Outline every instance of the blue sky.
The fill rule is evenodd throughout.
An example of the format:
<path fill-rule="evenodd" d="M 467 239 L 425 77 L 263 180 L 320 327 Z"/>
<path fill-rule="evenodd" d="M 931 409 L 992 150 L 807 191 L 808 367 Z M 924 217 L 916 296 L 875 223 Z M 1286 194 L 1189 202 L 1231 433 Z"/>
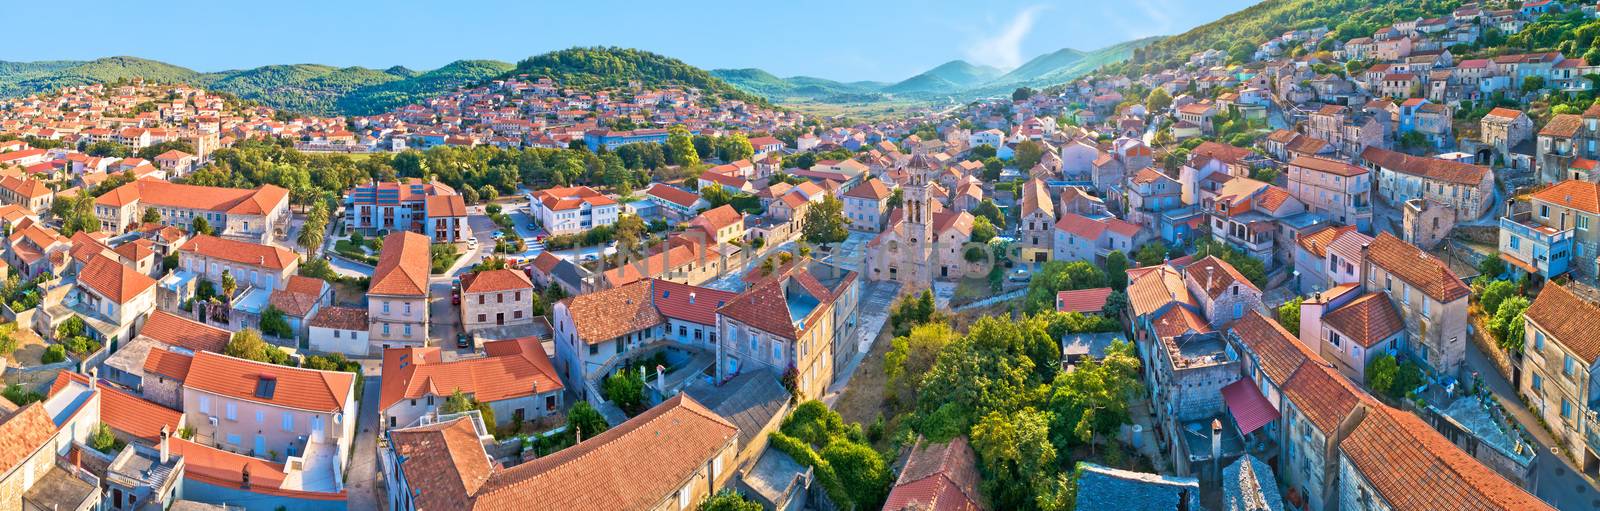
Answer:
<path fill-rule="evenodd" d="M 23 2 L 7 7 L 9 18 L 34 22 L 8 24 L 0 60 L 27 61 L 129 55 L 155 59 L 209 72 L 270 64 L 311 63 L 382 68 L 398 64 L 423 71 L 461 58 L 482 58 L 512 61 L 547 51 L 581 45 L 610 45 L 640 48 L 674 57 L 704 68 L 759 67 L 782 76 L 807 75 L 844 80 L 900 80 L 955 58 L 1005 68 L 1066 46 L 1087 51 L 1140 37 L 1178 33 L 1252 4 L 1254 0 L 1102 0 L 858 1 L 854 2 L 774 1 L 484 1 L 425 2 L 421 1 L 356 2 L 329 0 L 114 2 L 88 0 L 64 12 L 56 2 Z"/>

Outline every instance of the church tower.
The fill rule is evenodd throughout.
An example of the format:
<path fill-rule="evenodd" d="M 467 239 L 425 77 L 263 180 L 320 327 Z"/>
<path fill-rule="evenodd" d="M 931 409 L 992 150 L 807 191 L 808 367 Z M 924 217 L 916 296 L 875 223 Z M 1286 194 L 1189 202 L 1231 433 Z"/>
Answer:
<path fill-rule="evenodd" d="M 934 212 L 932 185 L 933 171 L 924 163 L 914 157 L 909 169 L 910 173 L 909 181 L 903 192 L 903 197 L 905 212 L 905 221 L 902 226 L 904 249 L 900 266 L 907 273 L 903 278 L 918 285 L 931 282 L 934 273 L 933 252 L 934 237 L 932 216 Z"/>

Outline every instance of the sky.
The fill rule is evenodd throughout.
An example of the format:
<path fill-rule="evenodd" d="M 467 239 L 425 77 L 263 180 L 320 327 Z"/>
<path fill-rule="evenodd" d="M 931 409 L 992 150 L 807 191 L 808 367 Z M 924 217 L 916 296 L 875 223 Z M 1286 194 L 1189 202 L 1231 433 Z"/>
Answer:
<path fill-rule="evenodd" d="M 901 80 L 953 59 L 1011 69 L 1035 56 L 1069 47 L 1087 51 L 1142 37 L 1180 33 L 1250 5 L 1255 0 L 966 0 L 898 1 L 694 0 L 677 2 L 502 0 L 435 2 L 400 0 L 359 2 L 328 0 L 113 2 L 90 0 L 75 3 L 69 14 L 53 2 L 22 2 L 6 8 L 9 19 L 40 21 L 8 24 L 0 61 L 81 60 L 121 55 L 149 58 L 208 72 L 275 64 L 311 63 L 379 68 L 401 65 L 417 70 L 432 69 L 459 59 L 492 59 L 514 62 L 531 55 L 569 47 L 599 45 L 632 47 L 663 54 L 706 69 L 757 67 L 781 76 L 807 75 L 840 80 Z M 64 34 L 60 23 L 45 22 L 68 16 L 75 28 Z"/>

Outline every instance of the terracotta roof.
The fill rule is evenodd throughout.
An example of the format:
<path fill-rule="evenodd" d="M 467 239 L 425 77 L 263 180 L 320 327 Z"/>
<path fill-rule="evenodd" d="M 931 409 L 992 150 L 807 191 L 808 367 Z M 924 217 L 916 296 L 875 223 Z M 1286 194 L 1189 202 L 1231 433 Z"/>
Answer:
<path fill-rule="evenodd" d="M 1346 458 L 1376 490 L 1383 500 L 1395 509 L 1527 511 L 1548 510 L 1552 508 L 1474 459 L 1413 414 L 1384 406 L 1367 415 L 1340 445 Z"/>
<path fill-rule="evenodd" d="M 1023 197 L 1021 215 L 1027 215 L 1034 212 L 1039 212 L 1053 218 L 1055 216 L 1054 205 L 1045 184 L 1042 180 L 1036 178 L 1028 181 L 1024 184 L 1022 196 Z"/>
<path fill-rule="evenodd" d="M 438 347 L 388 349 L 384 351 L 382 388 L 380 392 L 379 409 L 386 409 L 404 399 L 414 399 L 429 395 L 448 396 L 459 390 L 483 402 L 492 402 L 561 390 L 565 387 L 537 338 L 529 337 L 520 339 L 496 341 L 483 344 L 489 356 L 442 362 Z"/>
<path fill-rule="evenodd" d="M 533 200 L 538 202 L 551 211 L 559 211 L 577 208 L 583 203 L 587 203 L 594 207 L 617 204 L 616 201 L 586 186 L 575 186 L 577 187 L 553 188 L 534 192 Z"/>
<path fill-rule="evenodd" d="M 172 346 L 180 347 L 193 351 L 210 351 L 218 353 L 223 352 L 232 335 L 226 330 L 201 323 L 160 310 L 150 313 L 139 334 Z"/>
<path fill-rule="evenodd" d="M 876 179 L 871 179 L 859 184 L 843 194 L 846 197 L 878 201 L 886 199 L 890 197 L 892 193 L 882 180 Z"/>
<path fill-rule="evenodd" d="M 1496 107 L 1483 117 L 1487 120 L 1491 119 L 1509 122 L 1523 115 L 1523 111 L 1501 107 Z"/>
<path fill-rule="evenodd" d="M 1224 261 L 1214 256 L 1209 256 L 1188 265 L 1183 270 L 1188 277 L 1196 281 L 1205 293 L 1212 298 L 1217 298 L 1229 289 L 1232 284 L 1237 283 L 1250 290 L 1260 293 L 1258 288 L 1232 266 Z"/>
<path fill-rule="evenodd" d="M 526 289 L 530 289 L 534 286 L 524 271 L 511 269 L 496 269 L 462 275 L 460 279 L 463 293 L 481 293 Z"/>
<path fill-rule="evenodd" d="M 698 215 L 697 220 L 702 220 L 715 231 L 732 225 L 743 220 L 743 216 L 730 205 L 725 204 L 719 207 L 710 209 L 702 212 Z"/>
<path fill-rule="evenodd" d="M 1367 169 L 1341 161 L 1309 156 L 1297 156 L 1288 163 L 1292 166 L 1347 177 L 1363 175 L 1369 173 Z"/>
<path fill-rule="evenodd" d="M 565 302 L 579 337 L 583 342 L 591 344 L 602 342 L 661 323 L 661 315 L 651 302 L 651 285 L 649 280 L 641 280 L 626 285 L 569 298 Z"/>
<path fill-rule="evenodd" d="M 153 242 L 147 239 L 140 238 L 120 245 L 111 250 L 122 257 L 132 261 L 136 261 L 154 256 Z"/>
<path fill-rule="evenodd" d="M 384 239 L 378 263 L 375 267 L 369 287 L 369 294 L 392 296 L 424 296 L 428 294 L 428 280 L 431 267 L 431 257 L 429 251 L 429 241 L 426 236 L 408 231 L 401 231 L 389 235 Z"/>
<path fill-rule="evenodd" d="M 467 216 L 467 208 L 462 196 L 453 194 L 428 196 L 425 201 L 426 216 L 430 218 L 459 217 Z"/>
<path fill-rule="evenodd" d="M 1325 257 L 1329 246 L 1343 233 L 1356 230 L 1354 226 L 1334 226 L 1330 225 L 1311 233 L 1299 237 L 1296 241 L 1301 248 L 1319 258 Z"/>
<path fill-rule="evenodd" d="M 474 498 L 472 510 L 511 511 L 527 509 L 530 502 L 537 502 L 539 507 L 576 511 L 650 508 L 673 495 L 692 474 L 702 471 L 712 457 L 733 446 L 739 433 L 736 427 L 687 396 L 680 394 L 617 426 L 579 444 L 517 466 L 493 472 Z"/>
<path fill-rule="evenodd" d="M 156 374 L 180 381 L 186 380 L 192 365 L 193 359 L 192 355 L 176 352 L 157 346 L 152 346 L 147 352 L 143 369 L 148 374 Z"/>
<path fill-rule="evenodd" d="M 273 185 L 264 185 L 257 189 L 237 189 L 176 184 L 152 178 L 144 178 L 121 186 L 97 198 L 94 204 L 102 206 L 119 207 L 136 201 L 145 206 L 163 206 L 237 214 L 260 215 L 287 204 L 289 191 Z"/>
<path fill-rule="evenodd" d="M 1109 288 L 1093 288 L 1058 292 L 1056 300 L 1058 312 L 1100 313 L 1113 289 Z"/>
<path fill-rule="evenodd" d="M 1389 170 L 1433 180 L 1445 181 L 1461 185 L 1476 186 L 1492 177 L 1487 167 L 1463 163 L 1456 161 L 1413 156 L 1384 149 L 1374 146 L 1362 151 L 1362 159 Z"/>
<path fill-rule="evenodd" d="M 275 270 L 283 270 L 298 260 L 299 255 L 289 249 L 202 234 L 196 234 L 180 248 L 180 251 L 244 265 L 258 266 Z"/>
<path fill-rule="evenodd" d="M 176 435 L 184 421 L 182 412 L 165 407 L 138 397 L 116 387 L 102 378 L 97 386 L 100 393 L 100 420 L 115 430 L 152 443 L 159 442 L 161 429 L 166 426 L 169 434 Z M 49 392 L 52 396 L 67 386 L 69 381 L 76 381 L 84 385 L 88 385 L 88 377 L 72 371 L 60 371 Z"/>
<path fill-rule="evenodd" d="M 1323 321 L 1329 326 L 1351 337 L 1347 339 L 1369 349 L 1379 342 L 1404 329 L 1404 323 L 1393 305 L 1384 293 L 1368 293 L 1334 310 L 1324 314 Z"/>
<path fill-rule="evenodd" d="M 1539 132 L 1539 136 L 1546 136 L 1566 138 L 1574 137 L 1581 128 L 1583 123 L 1582 116 L 1574 114 L 1557 114 L 1552 117 Z"/>
<path fill-rule="evenodd" d="M 1130 284 L 1127 291 L 1130 301 L 1130 305 L 1135 316 L 1142 316 L 1156 311 L 1168 303 L 1176 302 L 1193 306 L 1196 302 L 1185 286 L 1180 270 L 1167 265 L 1159 265 L 1154 267 L 1136 268 L 1128 270 Z"/>
<path fill-rule="evenodd" d="M 1550 284 L 1545 286 L 1525 313 L 1525 317 L 1550 336 L 1552 341 L 1559 343 L 1591 365 L 1600 359 L 1600 336 L 1589 329 L 1595 326 L 1589 322 L 1600 316 L 1600 305 L 1583 299 L 1565 287 L 1557 284 Z"/>
<path fill-rule="evenodd" d="M 35 402 L 19 409 L 15 412 L 0 419 L 0 474 L 7 474 L 16 468 L 53 438 L 58 428 L 44 408 L 44 402 Z"/>
<path fill-rule="evenodd" d="M 1441 303 L 1448 303 L 1467 296 L 1471 291 L 1454 272 L 1450 270 L 1445 262 L 1398 238 L 1387 232 L 1381 232 L 1372 242 L 1367 255 L 1369 261 L 1393 274 Z"/>
<path fill-rule="evenodd" d="M 652 299 L 660 314 L 666 317 L 707 325 L 716 325 L 716 310 L 736 298 L 737 293 L 709 288 L 688 285 L 665 280 L 652 280 Z"/>
<path fill-rule="evenodd" d="M 1285 382 L 1281 383 L 1283 395 L 1306 416 L 1313 425 L 1326 436 L 1332 436 L 1340 424 L 1363 400 L 1364 392 L 1357 390 L 1330 366 L 1317 362 L 1302 363 Z"/>
<path fill-rule="evenodd" d="M 1251 310 L 1231 325 L 1230 329 L 1250 351 L 1256 355 L 1261 371 L 1278 385 L 1283 385 L 1301 364 L 1309 360 L 1320 364 L 1320 358 L 1294 336 L 1275 321 L 1264 316 L 1259 311 Z"/>
<path fill-rule="evenodd" d="M 1099 240 L 1106 229 L 1107 225 L 1103 222 L 1065 211 L 1055 225 L 1055 229 L 1089 240 Z"/>
<path fill-rule="evenodd" d="M 652 196 L 671 202 L 685 208 L 693 207 L 696 202 L 700 200 L 700 196 L 695 193 L 662 183 L 654 183 L 647 189 L 646 194 Z"/>
<path fill-rule="evenodd" d="M 195 353 L 185 388 L 192 389 L 230 398 L 288 408 L 322 412 L 344 412 L 348 403 L 344 400 L 351 395 L 355 377 L 353 373 L 338 371 L 323 371 L 290 367 L 241 359 L 204 351 Z M 270 397 L 256 397 L 258 382 L 263 379 L 274 379 L 277 387 Z"/>
<path fill-rule="evenodd" d="M 981 479 L 976 467 L 975 455 L 964 436 L 958 436 L 945 443 L 935 444 L 919 437 L 897 479 L 883 507 L 885 511 L 974 511 L 987 509 L 977 488 Z"/>
<path fill-rule="evenodd" d="M 1567 180 L 1534 193 L 1532 199 L 1575 209 L 1593 214 L 1600 214 L 1600 183 L 1576 180 Z"/>
<path fill-rule="evenodd" d="M 531 261 L 531 266 L 541 273 L 547 275 L 551 274 L 552 271 L 562 260 L 548 251 L 542 251 Z"/>
<path fill-rule="evenodd" d="M 79 283 L 120 304 L 126 303 L 143 293 L 154 288 L 156 283 L 154 279 L 116 261 L 102 255 L 95 255 L 80 271 L 78 277 Z"/>
<path fill-rule="evenodd" d="M 388 435 L 408 484 L 417 490 L 413 496 L 413 503 L 417 509 L 463 510 L 471 509 L 473 496 L 490 477 L 493 467 L 470 420 L 463 418 L 450 421 L 412 428 L 392 430 Z"/>
<path fill-rule="evenodd" d="M 1158 336 L 1162 338 L 1172 338 L 1188 333 L 1202 333 L 1211 332 L 1212 330 L 1203 317 L 1187 307 L 1179 305 L 1170 308 L 1164 313 L 1152 320 L 1152 324 Z"/>
<path fill-rule="evenodd" d="M 312 327 L 356 331 L 365 331 L 369 329 L 368 312 L 366 308 L 354 307 L 330 306 L 321 308 L 308 324 Z"/>

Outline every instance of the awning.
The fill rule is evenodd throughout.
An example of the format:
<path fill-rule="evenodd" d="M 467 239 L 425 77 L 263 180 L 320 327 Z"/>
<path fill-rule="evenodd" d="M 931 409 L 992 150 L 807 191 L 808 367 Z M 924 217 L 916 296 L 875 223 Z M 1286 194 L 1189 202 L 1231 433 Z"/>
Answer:
<path fill-rule="evenodd" d="M 1280 417 L 1280 413 L 1262 394 L 1252 381 L 1244 378 L 1222 388 L 1222 394 L 1226 404 L 1235 421 L 1239 427 L 1241 435 L 1247 435 Z"/>

